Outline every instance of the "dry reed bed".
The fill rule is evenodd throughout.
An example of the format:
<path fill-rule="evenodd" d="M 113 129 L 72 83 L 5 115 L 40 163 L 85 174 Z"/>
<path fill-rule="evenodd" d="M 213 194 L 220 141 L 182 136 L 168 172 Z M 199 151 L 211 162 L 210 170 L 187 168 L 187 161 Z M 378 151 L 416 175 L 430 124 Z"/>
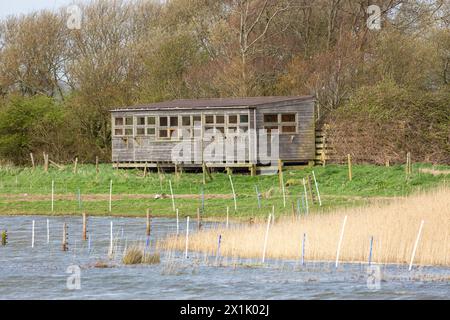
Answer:
<path fill-rule="evenodd" d="M 413 264 L 450 266 L 450 188 L 444 187 L 434 191 L 396 200 L 387 204 L 379 203 L 365 207 L 342 210 L 321 214 L 313 214 L 296 220 L 291 217 L 280 218 L 270 227 L 266 257 L 277 259 L 300 259 L 303 235 L 306 232 L 305 261 L 332 261 L 336 259 L 337 247 L 344 218 L 348 216 L 340 254 L 340 261 L 351 262 L 367 262 L 370 248 L 370 239 L 373 235 L 374 241 L 372 262 L 377 263 L 389 263 L 402 264 L 409 263 L 421 221 L 425 221 Z M 218 234 L 223 235 L 220 251 L 222 256 L 249 258 L 261 258 L 267 223 L 258 223 L 253 225 L 245 225 L 228 229 L 222 227 L 194 233 L 189 236 L 189 250 L 215 255 L 217 250 Z M 170 237 L 161 245 L 170 250 L 185 250 L 185 237 Z"/>

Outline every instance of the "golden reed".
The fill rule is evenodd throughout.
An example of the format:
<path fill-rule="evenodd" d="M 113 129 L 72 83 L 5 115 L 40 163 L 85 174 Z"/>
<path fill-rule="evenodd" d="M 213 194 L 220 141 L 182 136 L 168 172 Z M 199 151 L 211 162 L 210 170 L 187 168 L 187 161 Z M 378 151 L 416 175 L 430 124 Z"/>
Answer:
<path fill-rule="evenodd" d="M 450 266 L 450 188 L 442 187 L 433 191 L 395 200 L 389 203 L 377 203 L 365 207 L 345 209 L 319 214 L 312 214 L 298 218 L 288 217 L 280 218 L 270 227 L 267 246 L 266 258 L 279 259 L 300 259 L 303 235 L 306 232 L 305 261 L 335 261 L 337 248 L 344 217 L 348 216 L 339 259 L 343 262 L 367 262 L 370 249 L 370 237 L 374 238 L 372 263 L 409 264 L 421 222 L 424 219 L 424 225 L 414 260 L 414 265 L 435 265 Z M 231 228 L 220 227 L 191 234 L 189 241 L 189 250 L 216 255 L 218 235 L 222 235 L 220 255 L 238 258 L 262 258 L 266 223 L 257 223 L 252 225 L 243 225 Z M 167 250 L 185 250 L 185 238 L 172 236 L 165 240 L 162 244 Z"/>

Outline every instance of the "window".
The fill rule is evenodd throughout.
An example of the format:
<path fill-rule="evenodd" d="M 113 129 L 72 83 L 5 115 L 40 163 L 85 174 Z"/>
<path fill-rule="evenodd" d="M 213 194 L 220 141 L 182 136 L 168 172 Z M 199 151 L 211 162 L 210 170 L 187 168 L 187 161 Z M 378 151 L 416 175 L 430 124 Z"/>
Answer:
<path fill-rule="evenodd" d="M 214 122 L 214 116 L 212 115 L 206 115 L 205 118 L 205 123 L 208 124 L 213 124 Z"/>
<path fill-rule="evenodd" d="M 118 126 L 122 126 L 124 124 L 123 117 L 116 117 L 115 120 L 115 125 Z"/>
<path fill-rule="evenodd" d="M 170 117 L 170 126 L 173 127 L 177 127 L 178 125 L 178 117 Z"/>
<path fill-rule="evenodd" d="M 125 125 L 128 125 L 126 126 L 131 125 L 132 127 L 133 123 L 133 117 L 126 117 L 125 120 Z"/>
<path fill-rule="evenodd" d="M 282 126 L 282 133 L 295 133 L 296 131 L 296 127 L 294 126 Z"/>
<path fill-rule="evenodd" d="M 296 119 L 296 115 L 294 114 L 282 114 L 282 120 L 280 121 L 285 122 L 294 122 L 295 124 Z"/>
<path fill-rule="evenodd" d="M 154 136 L 156 132 L 155 130 L 157 129 L 153 128 L 147 128 L 147 135 L 150 136 Z"/>
<path fill-rule="evenodd" d="M 163 129 L 165 130 L 159 130 L 159 138 L 168 138 L 168 133 L 167 129 Z"/>
<path fill-rule="evenodd" d="M 125 135 L 128 136 L 132 136 L 133 134 L 133 129 L 131 128 L 126 128 L 125 131 Z"/>
<path fill-rule="evenodd" d="M 135 135 L 140 136 L 144 136 L 145 134 L 145 128 L 143 127 L 141 128 L 137 128 L 136 131 L 137 129 L 137 134 Z"/>
<path fill-rule="evenodd" d="M 166 117 L 159 117 L 159 126 L 164 127 L 168 126 L 168 118 Z"/>
<path fill-rule="evenodd" d="M 296 113 L 285 113 L 281 114 L 264 114 L 264 127 L 269 134 L 276 130 L 283 134 L 294 134 L 297 132 L 297 128 Z"/>
<path fill-rule="evenodd" d="M 237 124 L 238 121 L 236 120 L 238 119 L 237 115 L 229 115 L 228 118 L 228 123 L 231 124 Z"/>
<path fill-rule="evenodd" d="M 123 129 L 121 128 L 117 129 L 117 127 L 114 132 L 116 136 L 122 136 L 123 134 Z"/>
<path fill-rule="evenodd" d="M 224 124 L 225 122 L 225 117 L 221 115 L 216 115 L 216 124 Z"/>
<path fill-rule="evenodd" d="M 241 124 L 246 123 L 248 123 L 248 115 L 240 115 L 240 122 Z"/>
<path fill-rule="evenodd" d="M 182 126 L 191 126 L 191 117 L 189 116 L 183 116 L 182 119 Z"/>
<path fill-rule="evenodd" d="M 145 117 L 137 117 L 137 125 L 140 126 L 145 126 Z"/>
<path fill-rule="evenodd" d="M 278 123 L 278 115 L 276 114 L 265 114 L 264 117 L 264 122 L 267 123 Z"/>
<path fill-rule="evenodd" d="M 147 125 L 155 125 L 156 123 L 155 118 L 154 116 L 150 116 L 148 117 L 147 118 Z"/>
<path fill-rule="evenodd" d="M 193 116 L 193 121 L 194 125 L 201 125 L 202 119 L 201 121 L 201 116 Z"/>

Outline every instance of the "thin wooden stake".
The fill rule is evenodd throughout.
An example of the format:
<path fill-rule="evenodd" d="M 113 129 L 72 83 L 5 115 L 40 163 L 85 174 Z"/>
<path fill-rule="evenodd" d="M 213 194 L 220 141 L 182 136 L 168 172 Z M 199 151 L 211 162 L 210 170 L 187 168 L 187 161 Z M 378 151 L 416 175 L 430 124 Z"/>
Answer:
<path fill-rule="evenodd" d="M 51 187 L 51 211 L 53 214 L 54 210 L 54 180 L 52 180 Z"/>
<path fill-rule="evenodd" d="M 229 226 L 229 208 L 227 205 L 226 210 L 226 227 L 228 230 Z"/>
<path fill-rule="evenodd" d="M 85 241 L 87 240 L 87 219 L 86 214 L 84 211 L 82 214 L 82 221 L 83 225 L 82 230 L 82 240 Z"/>
<path fill-rule="evenodd" d="M 304 193 L 304 194 L 306 209 L 306 214 L 309 214 L 309 210 L 308 197 L 306 186 L 306 182 L 304 177 L 303 179 Z"/>
<path fill-rule="evenodd" d="M 176 234 L 178 238 L 179 235 L 179 211 L 180 210 L 176 209 Z"/>
<path fill-rule="evenodd" d="M 35 168 L 35 163 L 33 153 L 30 153 L 30 155 L 32 166 L 33 171 Z"/>
<path fill-rule="evenodd" d="M 112 210 L 112 191 L 113 185 L 113 181 L 111 178 L 110 182 L 110 186 L 109 199 L 109 211 L 111 214 Z"/>
<path fill-rule="evenodd" d="M 236 195 L 232 179 L 231 175 L 227 177 L 229 177 L 229 179 L 231 186 L 233 195 L 234 205 L 234 209 L 236 213 L 237 211 L 237 202 Z"/>
<path fill-rule="evenodd" d="M 49 224 L 49 220 L 48 218 L 46 222 L 47 230 L 47 244 L 49 244 L 50 240 L 50 231 Z"/>
<path fill-rule="evenodd" d="M 301 265 L 303 266 L 305 263 L 305 253 L 306 237 L 306 233 L 303 234 L 302 248 Z"/>
<path fill-rule="evenodd" d="M 265 234 L 263 250 L 262 257 L 262 263 L 266 262 L 265 261 L 267 247 L 268 237 L 270 226 L 272 215 L 273 214 L 269 214 L 267 222 L 266 232 Z"/>
<path fill-rule="evenodd" d="M 68 230 L 67 223 L 64 223 L 63 226 L 63 232 L 62 247 L 62 251 L 68 251 L 68 241 L 67 243 Z"/>
<path fill-rule="evenodd" d="M 169 184 L 171 195 L 172 204 L 172 208 L 175 213 L 176 210 L 174 196 L 172 185 L 171 180 L 169 180 Z"/>
<path fill-rule="evenodd" d="M 348 161 L 348 173 L 349 181 L 352 181 L 352 162 L 351 155 L 349 154 L 347 155 Z"/>
<path fill-rule="evenodd" d="M 146 236 L 149 237 L 151 232 L 151 222 L 150 213 L 150 209 L 147 209 L 146 218 Z"/>
<path fill-rule="evenodd" d="M 319 203 L 319 206 L 322 206 L 322 204 L 319 190 L 318 185 L 316 178 L 315 173 L 316 172 L 312 171 L 314 181 L 317 194 Z"/>
<path fill-rule="evenodd" d="M 256 194 L 257 200 L 258 208 L 261 209 L 261 200 L 260 198 L 261 196 L 258 189 L 257 185 L 255 185 Z"/>
<path fill-rule="evenodd" d="M 370 240 L 370 248 L 369 252 L 368 265 L 371 266 L 372 259 L 373 247 L 373 235 Z"/>
<path fill-rule="evenodd" d="M 112 257 L 113 253 L 113 221 L 110 221 L 110 241 L 109 254 L 110 258 Z"/>
<path fill-rule="evenodd" d="M 345 216 L 344 219 L 343 223 L 339 240 L 337 250 L 337 252 L 335 266 L 337 269 L 339 262 L 339 257 L 342 243 L 345 229 L 346 224 L 347 220 L 347 216 Z"/>
<path fill-rule="evenodd" d="M 197 208 L 197 227 L 198 231 L 200 231 L 202 227 L 201 218 L 200 212 L 200 208 Z"/>
<path fill-rule="evenodd" d="M 97 175 L 97 177 L 100 172 L 100 169 L 98 165 L 98 156 L 95 156 L 95 172 Z"/>
<path fill-rule="evenodd" d="M 76 157 L 74 162 L 74 166 L 73 173 L 76 174 L 77 174 L 78 161 L 78 157 Z"/>
<path fill-rule="evenodd" d="M 189 217 L 188 215 L 187 220 L 186 234 L 185 251 L 185 259 L 189 258 L 188 257 L 188 253 L 189 237 Z"/>
<path fill-rule="evenodd" d="M 418 245 L 422 231 L 424 223 L 424 220 L 422 220 L 420 225 L 416 240 L 414 246 L 409 266 L 409 271 L 413 270 L 412 269 L 413 263 L 415 256 Z"/>
<path fill-rule="evenodd" d="M 33 220 L 32 223 L 32 242 L 31 247 L 34 248 L 35 240 L 35 220 Z"/>

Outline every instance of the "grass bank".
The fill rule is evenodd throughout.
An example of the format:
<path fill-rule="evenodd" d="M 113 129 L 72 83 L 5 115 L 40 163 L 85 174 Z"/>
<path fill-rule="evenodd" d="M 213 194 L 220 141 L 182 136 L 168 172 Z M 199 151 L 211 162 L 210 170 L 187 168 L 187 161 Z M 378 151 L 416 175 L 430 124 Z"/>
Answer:
<path fill-rule="evenodd" d="M 298 204 L 304 191 L 302 181 L 314 169 L 319 185 L 323 206 L 309 202 L 311 211 L 327 210 L 340 206 L 352 207 L 381 199 L 406 196 L 418 190 L 426 190 L 449 181 L 449 174 L 433 174 L 422 169 L 433 169 L 432 172 L 448 171 L 450 166 L 434 166 L 419 164 L 413 165 L 413 174 L 406 179 L 404 166 L 385 167 L 369 165 L 353 165 L 353 181 L 348 181 L 347 166 L 333 165 L 284 171 L 286 199 L 286 208 L 284 204 L 282 189 L 279 184 L 277 175 L 252 177 L 248 175 L 235 174 L 232 177 L 237 196 L 237 212 L 234 212 L 234 203 L 228 175 L 222 173 L 213 173 L 213 180 L 202 185 L 202 174 L 184 173 L 178 178 L 172 172 L 160 175 L 154 172 L 144 175 L 142 170 L 115 170 L 108 164 L 100 165 L 98 175 L 94 165 L 78 165 L 77 173 L 73 173 L 73 166 L 65 166 L 61 169 L 52 167 L 46 173 L 41 166 L 34 169 L 26 167 L 0 167 L 0 214 L 51 214 L 58 215 L 79 214 L 84 211 L 91 215 L 112 215 L 135 216 L 144 215 L 147 208 L 151 208 L 153 216 L 174 216 L 169 181 L 171 181 L 175 198 L 175 204 L 181 216 L 194 215 L 198 207 L 204 208 L 203 216 L 207 218 L 224 217 L 226 213 L 226 207 L 230 207 L 230 217 L 248 218 L 258 216 L 264 216 L 275 206 L 276 214 L 282 215 L 292 212 L 292 206 L 296 212 Z M 113 182 L 112 211 L 109 213 L 109 189 L 111 179 Z M 52 181 L 54 181 L 54 207 L 51 211 L 51 199 Z M 259 208 L 256 194 L 256 187 L 261 195 Z M 203 192 L 205 200 L 201 201 Z"/>

